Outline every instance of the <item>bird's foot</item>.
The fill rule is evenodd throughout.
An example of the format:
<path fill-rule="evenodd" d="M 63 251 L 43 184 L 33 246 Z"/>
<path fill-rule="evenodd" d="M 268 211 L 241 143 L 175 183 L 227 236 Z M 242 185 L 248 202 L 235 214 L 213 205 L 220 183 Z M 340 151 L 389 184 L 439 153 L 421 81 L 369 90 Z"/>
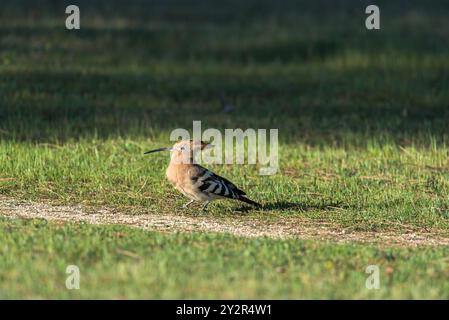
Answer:
<path fill-rule="evenodd" d="M 211 201 L 206 201 L 202 209 L 202 213 L 204 214 L 207 213 L 207 208 L 210 202 Z"/>
<path fill-rule="evenodd" d="M 183 209 L 186 209 L 190 204 L 194 202 L 194 200 L 192 200 L 182 206 Z"/>

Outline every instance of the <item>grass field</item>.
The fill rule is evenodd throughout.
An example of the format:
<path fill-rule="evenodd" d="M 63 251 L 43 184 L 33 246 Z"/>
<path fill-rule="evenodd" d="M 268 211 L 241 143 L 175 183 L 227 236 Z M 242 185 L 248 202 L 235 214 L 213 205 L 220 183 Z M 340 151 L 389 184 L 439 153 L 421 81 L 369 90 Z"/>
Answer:
<path fill-rule="evenodd" d="M 145 150 L 170 145 L 169 134 L 175 128 L 192 128 L 192 120 L 201 120 L 204 128 L 279 128 L 280 172 L 274 176 L 259 176 L 257 166 L 211 166 L 213 170 L 235 182 L 254 199 L 266 205 L 264 209 L 235 213 L 242 205 L 230 202 L 213 203 L 207 215 L 226 220 L 252 218 L 282 223 L 286 218 L 317 225 L 331 224 L 334 228 L 354 232 L 423 233 L 449 235 L 449 5 L 444 1 L 375 1 L 381 10 L 381 31 L 365 30 L 365 1 L 205 1 L 77 1 L 81 11 L 81 30 L 69 31 L 64 28 L 66 4 L 52 1 L 3 1 L 0 5 L 0 195 L 7 198 L 59 205 L 80 205 L 109 208 L 135 215 L 149 214 L 195 216 L 199 208 L 179 209 L 186 201 L 163 178 L 169 155 L 143 156 Z M 2 218 L 0 222 L 0 298 L 381 298 L 449 298 L 447 247 L 399 247 L 292 239 L 246 238 L 214 233 L 164 233 L 119 226 L 95 226 Z M 81 290 L 71 291 L 64 287 L 66 264 L 79 264 L 82 274 Z M 381 290 L 365 289 L 365 266 L 377 263 L 381 268 Z M 235 107 L 231 113 L 222 112 L 226 104 Z"/>
<path fill-rule="evenodd" d="M 66 298 L 140 298 L 244 299 L 264 297 L 294 299 L 307 297 L 316 299 L 329 298 L 448 298 L 449 283 L 442 280 L 448 277 L 448 248 L 415 250 L 407 249 L 384 250 L 356 245 L 339 245 L 265 239 L 250 240 L 226 235 L 208 234 L 164 234 L 134 230 L 124 227 L 94 227 L 87 225 L 50 225 L 41 221 L 27 222 L 2 220 L 0 236 L 2 246 L 10 249 L 1 251 L 2 289 L 0 298 L 22 297 L 35 298 L 49 297 Z M 65 285 L 65 267 L 75 262 L 80 268 L 80 290 L 66 290 Z M 372 263 L 380 266 L 382 287 L 378 290 L 367 290 L 365 268 Z"/>

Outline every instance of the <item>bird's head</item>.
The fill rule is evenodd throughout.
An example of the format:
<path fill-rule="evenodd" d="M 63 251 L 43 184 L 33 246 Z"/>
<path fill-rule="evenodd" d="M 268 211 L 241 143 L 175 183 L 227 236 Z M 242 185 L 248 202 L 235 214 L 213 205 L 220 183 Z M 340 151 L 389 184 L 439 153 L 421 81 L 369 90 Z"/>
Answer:
<path fill-rule="evenodd" d="M 181 140 L 173 145 L 170 149 L 170 147 L 160 148 L 152 150 L 145 152 L 145 154 L 148 154 L 161 151 L 171 151 L 171 161 L 178 163 L 193 163 L 194 158 L 198 152 L 200 152 L 206 148 L 213 147 L 212 145 L 203 141 L 185 140 Z"/>

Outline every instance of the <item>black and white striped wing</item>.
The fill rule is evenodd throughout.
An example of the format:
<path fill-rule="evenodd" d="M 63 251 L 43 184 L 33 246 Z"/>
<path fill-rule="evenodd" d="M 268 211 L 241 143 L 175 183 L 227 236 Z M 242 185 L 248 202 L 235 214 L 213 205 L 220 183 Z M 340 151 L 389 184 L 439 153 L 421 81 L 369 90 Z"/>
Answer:
<path fill-rule="evenodd" d="M 195 184 L 200 190 L 202 192 L 222 197 L 234 199 L 238 199 L 246 193 L 237 188 L 233 183 L 226 179 L 217 175 L 210 171 L 205 168 L 201 175 L 198 175 Z"/>

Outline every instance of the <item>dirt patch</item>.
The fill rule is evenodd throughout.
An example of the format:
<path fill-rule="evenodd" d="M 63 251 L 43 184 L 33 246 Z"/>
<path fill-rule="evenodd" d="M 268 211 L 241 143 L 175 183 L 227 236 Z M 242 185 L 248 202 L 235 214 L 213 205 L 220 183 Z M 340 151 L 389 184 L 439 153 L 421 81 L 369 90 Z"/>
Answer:
<path fill-rule="evenodd" d="M 31 219 L 40 218 L 52 221 L 81 222 L 92 224 L 120 224 L 150 230 L 169 232 L 206 232 L 227 233 L 243 237 L 268 237 L 278 239 L 292 238 L 310 240 L 322 240 L 336 242 L 361 242 L 378 244 L 382 246 L 430 246 L 449 245 L 449 237 L 444 237 L 433 233 L 412 231 L 405 233 L 364 232 L 352 231 L 327 223 L 321 223 L 310 219 L 290 218 L 283 218 L 276 221 L 261 221 L 253 217 L 236 216 L 231 219 L 224 219 L 205 215 L 201 216 L 169 215 L 158 215 L 153 213 L 134 215 L 108 208 L 95 208 L 79 206 L 56 206 L 47 204 L 0 198 L 0 215 L 10 217 Z"/>

